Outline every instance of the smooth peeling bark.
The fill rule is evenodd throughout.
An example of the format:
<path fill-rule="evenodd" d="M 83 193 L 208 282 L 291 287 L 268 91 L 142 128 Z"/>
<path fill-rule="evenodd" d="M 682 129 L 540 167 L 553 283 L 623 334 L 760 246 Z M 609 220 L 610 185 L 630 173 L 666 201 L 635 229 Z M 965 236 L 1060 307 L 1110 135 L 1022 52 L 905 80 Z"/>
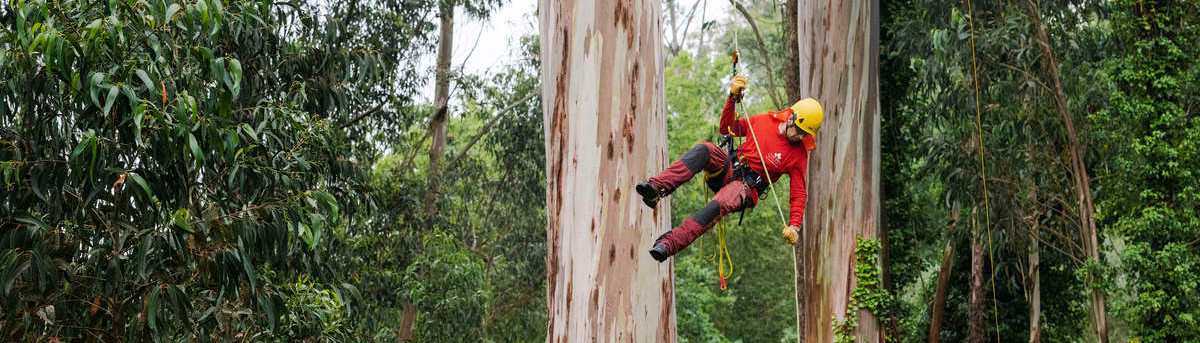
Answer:
<path fill-rule="evenodd" d="M 645 207 L 633 190 L 635 183 L 664 168 L 668 160 L 663 73 L 660 2 L 655 0 L 622 0 L 572 1 L 542 0 L 539 5 L 547 179 L 547 342 L 622 341 L 649 342 L 673 342 L 676 338 L 672 272 L 672 262 L 659 264 L 646 253 L 655 237 L 669 229 L 670 204 L 663 200 L 654 211 Z"/>
<path fill-rule="evenodd" d="M 856 284 L 854 273 L 856 236 L 877 240 L 882 236 L 880 198 L 880 105 L 878 93 L 878 1 L 798 1 L 799 76 L 801 97 L 813 97 L 822 103 L 825 116 L 820 132 L 816 135 L 817 149 L 810 153 L 808 176 L 808 200 L 805 219 L 804 256 L 797 259 L 809 262 L 799 291 L 807 295 L 802 306 L 806 313 L 801 333 L 808 342 L 829 342 L 834 340 L 832 319 L 844 320 L 850 295 Z M 869 311 L 861 310 L 857 312 L 858 321 L 857 342 L 881 342 L 878 320 Z"/>

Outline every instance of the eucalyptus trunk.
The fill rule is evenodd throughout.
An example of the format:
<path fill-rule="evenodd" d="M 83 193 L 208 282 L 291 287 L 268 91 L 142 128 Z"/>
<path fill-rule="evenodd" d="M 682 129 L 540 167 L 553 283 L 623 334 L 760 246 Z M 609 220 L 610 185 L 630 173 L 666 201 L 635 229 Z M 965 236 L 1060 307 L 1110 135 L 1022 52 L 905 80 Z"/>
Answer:
<path fill-rule="evenodd" d="M 598 341 L 673 342 L 676 338 L 672 262 L 657 263 L 646 253 L 656 236 L 669 229 L 670 203 L 660 202 L 657 209 L 648 209 L 633 191 L 636 181 L 647 177 L 667 166 L 667 146 L 660 1 L 654 0 L 591 0 L 571 1 L 541 0 L 539 6 L 547 180 L 547 341 Z"/>
<path fill-rule="evenodd" d="M 984 247 L 978 236 L 978 231 L 977 229 L 970 243 L 971 253 L 970 285 L 968 315 L 968 342 L 973 343 L 982 343 L 985 339 L 987 328 L 987 317 L 984 299 L 985 295 L 984 284 Z"/>
<path fill-rule="evenodd" d="M 453 47 L 454 5 L 453 0 L 442 0 L 439 6 L 440 28 L 440 34 L 436 66 L 435 85 L 435 110 L 430 119 L 430 130 L 432 138 L 429 160 L 428 181 L 429 187 L 426 197 L 425 207 L 427 219 L 431 221 L 437 213 L 437 198 L 440 191 L 440 178 L 442 173 L 440 163 L 443 156 L 446 142 L 446 130 L 448 114 L 449 88 L 449 78 L 451 59 Z"/>
<path fill-rule="evenodd" d="M 802 307 L 806 313 L 800 334 L 809 342 L 829 342 L 835 339 L 833 321 L 845 321 L 852 291 L 857 284 L 854 275 L 856 236 L 878 240 L 883 234 L 880 220 L 880 105 L 878 93 L 879 2 L 874 1 L 805 1 L 797 3 L 800 93 L 802 97 L 814 97 L 824 106 L 824 119 L 821 131 L 816 135 L 817 149 L 811 152 L 807 178 L 808 194 L 803 245 L 798 251 L 797 261 L 808 261 L 799 279 L 798 296 L 806 294 Z M 860 342 L 880 342 L 881 336 L 878 319 L 867 310 L 858 310 L 856 339 Z"/>

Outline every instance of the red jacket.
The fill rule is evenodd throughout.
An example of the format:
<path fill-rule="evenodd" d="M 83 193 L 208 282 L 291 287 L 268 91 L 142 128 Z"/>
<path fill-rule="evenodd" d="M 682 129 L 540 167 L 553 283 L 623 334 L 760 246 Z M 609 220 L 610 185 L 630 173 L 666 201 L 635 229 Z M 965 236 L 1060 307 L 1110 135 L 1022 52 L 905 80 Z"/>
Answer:
<path fill-rule="evenodd" d="M 781 175 L 788 174 L 791 181 L 790 196 L 790 214 L 789 225 L 801 227 L 807 197 L 805 180 L 808 158 L 807 150 L 803 143 L 792 144 L 779 131 L 778 126 L 786 121 L 790 115 L 790 110 L 754 115 L 744 118 L 736 118 L 734 107 L 735 103 L 732 98 L 728 98 L 722 113 L 719 127 L 722 134 L 747 137 L 739 149 L 740 158 L 752 169 L 761 175 L 769 176 L 771 183 L 775 183 Z M 767 173 L 763 172 L 763 160 L 759 153 L 760 148 L 763 155 L 767 156 L 766 163 Z M 754 147 L 757 140 L 759 148 Z"/>

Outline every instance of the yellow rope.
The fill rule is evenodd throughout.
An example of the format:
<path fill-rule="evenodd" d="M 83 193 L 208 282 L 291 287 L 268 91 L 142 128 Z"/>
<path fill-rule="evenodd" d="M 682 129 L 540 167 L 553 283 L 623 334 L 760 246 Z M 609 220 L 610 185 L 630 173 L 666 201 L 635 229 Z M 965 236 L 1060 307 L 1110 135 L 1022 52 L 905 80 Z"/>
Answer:
<path fill-rule="evenodd" d="M 771 178 L 765 162 L 765 155 L 762 154 L 760 145 L 757 138 L 749 117 L 746 117 L 747 124 L 751 137 L 754 141 L 763 169 L 765 175 L 769 184 L 769 188 L 778 213 L 782 223 L 786 227 L 788 223 L 782 212 L 777 195 L 773 186 L 773 182 Z M 798 296 L 799 285 L 798 282 L 798 266 L 796 262 L 796 254 L 794 246 L 791 253 L 792 259 L 792 264 L 794 273 L 793 278 L 793 283 L 794 287 L 793 294 L 795 308 L 797 340 L 799 339 L 801 333 L 800 322 L 800 310 Z M 745 111 L 744 106 L 740 102 L 739 105 L 744 113 Z M 735 123 L 737 118 L 735 115 Z"/>
<path fill-rule="evenodd" d="M 997 342 L 1001 341 L 998 322 L 998 313 L 994 277 L 995 279 L 992 238 L 990 222 L 990 206 L 988 198 L 984 145 L 982 135 L 981 113 L 979 95 L 978 71 L 975 52 L 975 35 L 973 25 L 973 6 L 971 0 L 967 0 L 970 32 L 970 42 L 973 73 L 974 91 L 977 131 L 981 169 L 981 179 L 983 187 L 983 193 L 985 208 L 985 226 L 987 230 L 988 254 L 991 275 L 990 280 L 993 302 L 993 313 Z"/>
<path fill-rule="evenodd" d="M 734 266 L 726 244 L 726 226 L 723 220 L 718 222 L 717 232 L 718 242 L 718 250 L 717 255 L 719 273 L 721 274 L 720 289 L 724 290 L 727 288 L 724 280 L 727 278 L 731 278 Z M 728 261 L 729 267 L 728 272 L 725 272 L 723 261 Z"/>
<path fill-rule="evenodd" d="M 731 256 L 728 251 L 725 238 L 727 233 L 724 218 L 720 218 L 716 224 L 717 250 L 714 256 L 718 263 L 718 270 L 722 280 L 732 276 L 734 266 Z M 706 185 L 703 186 L 706 200 L 709 198 L 708 193 L 707 180 L 711 178 L 723 174 L 712 175 L 706 171 L 705 176 Z M 701 255 L 703 258 L 703 234 L 700 238 L 700 249 Z M 725 272 L 724 261 L 728 261 L 729 267 L 728 272 Z M 726 289 L 724 282 L 721 282 L 720 290 Z M 706 258 L 710 262 L 713 260 Z"/>

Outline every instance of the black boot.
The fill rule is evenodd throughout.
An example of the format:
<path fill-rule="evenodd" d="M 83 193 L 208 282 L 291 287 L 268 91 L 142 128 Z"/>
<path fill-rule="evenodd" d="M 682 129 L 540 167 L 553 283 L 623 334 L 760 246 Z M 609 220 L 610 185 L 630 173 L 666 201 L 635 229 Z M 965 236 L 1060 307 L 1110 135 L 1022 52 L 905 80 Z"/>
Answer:
<path fill-rule="evenodd" d="M 641 195 L 644 203 L 651 208 L 655 208 L 658 201 L 663 197 L 670 193 L 666 188 L 656 185 L 648 181 L 638 182 L 635 188 L 636 192 Z"/>
<path fill-rule="evenodd" d="M 667 232 L 661 235 L 656 239 L 654 244 L 652 248 L 649 252 L 652 257 L 653 258 L 660 263 L 665 261 L 669 257 L 673 255 L 669 251 L 667 246 L 662 241 L 665 236 L 671 232 L 669 229 Z"/>
<path fill-rule="evenodd" d="M 659 262 L 664 262 L 667 258 L 671 256 L 668 252 L 665 244 L 661 243 L 657 243 L 649 252 L 652 258 Z"/>

